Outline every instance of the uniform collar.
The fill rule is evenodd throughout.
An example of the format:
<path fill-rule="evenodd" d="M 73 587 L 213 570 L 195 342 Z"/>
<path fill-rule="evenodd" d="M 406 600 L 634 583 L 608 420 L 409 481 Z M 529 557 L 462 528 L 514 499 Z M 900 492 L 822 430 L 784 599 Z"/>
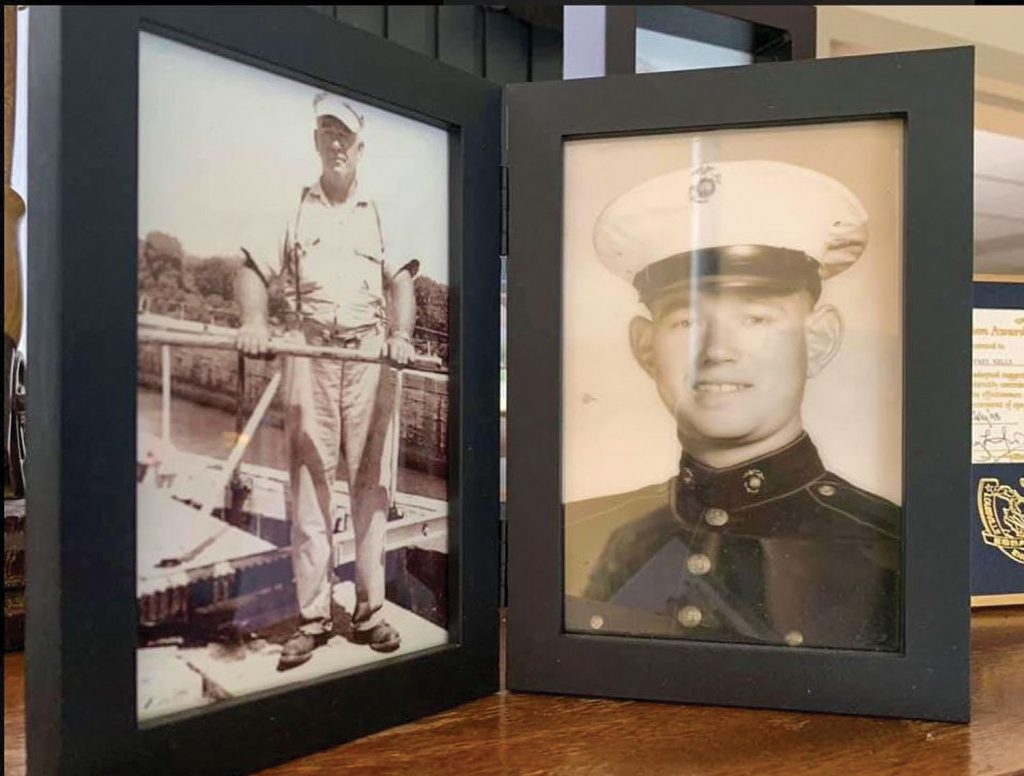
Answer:
<path fill-rule="evenodd" d="M 348 196 L 344 202 L 336 205 L 327 196 L 323 190 L 320 177 L 318 176 L 315 181 L 307 190 L 307 196 L 316 197 L 324 206 L 332 206 L 348 208 L 353 208 L 361 204 L 365 204 L 365 200 L 360 199 L 360 195 L 358 179 L 354 180 Z"/>
<path fill-rule="evenodd" d="M 785 446 L 764 456 L 728 468 L 715 468 L 704 465 L 684 452 L 680 464 L 680 471 L 676 481 L 676 495 L 680 502 L 697 502 L 701 505 L 729 510 L 738 510 L 780 497 L 801 489 L 825 473 L 825 469 L 814 445 L 805 431 L 797 439 Z"/>

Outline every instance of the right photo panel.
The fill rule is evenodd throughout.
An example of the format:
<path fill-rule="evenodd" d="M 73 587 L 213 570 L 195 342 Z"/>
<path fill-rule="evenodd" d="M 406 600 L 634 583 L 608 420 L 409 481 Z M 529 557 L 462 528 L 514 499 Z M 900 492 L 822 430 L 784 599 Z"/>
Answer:
<path fill-rule="evenodd" d="M 565 143 L 562 444 L 565 559 L 565 630 L 571 632 L 852 650 L 902 650 L 902 435 L 903 121 L 895 119 L 574 140 Z"/>

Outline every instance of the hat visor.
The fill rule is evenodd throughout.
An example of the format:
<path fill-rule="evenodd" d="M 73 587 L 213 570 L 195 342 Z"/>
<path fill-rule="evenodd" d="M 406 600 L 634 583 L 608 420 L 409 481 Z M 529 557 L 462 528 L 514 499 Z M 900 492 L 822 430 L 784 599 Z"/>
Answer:
<path fill-rule="evenodd" d="M 317 128 L 322 128 L 327 122 L 323 119 L 332 119 L 340 123 L 354 136 L 359 136 L 360 128 L 351 117 L 341 116 L 329 111 L 317 114 L 316 119 Z"/>
<path fill-rule="evenodd" d="M 640 294 L 641 301 L 649 302 L 668 293 L 676 293 L 682 289 L 699 288 L 749 290 L 753 292 L 770 295 L 783 295 L 808 289 L 816 300 L 821 288 L 820 264 L 802 252 L 763 246 L 734 246 L 726 248 L 703 249 L 675 255 L 652 264 L 636 275 L 633 282 Z"/>

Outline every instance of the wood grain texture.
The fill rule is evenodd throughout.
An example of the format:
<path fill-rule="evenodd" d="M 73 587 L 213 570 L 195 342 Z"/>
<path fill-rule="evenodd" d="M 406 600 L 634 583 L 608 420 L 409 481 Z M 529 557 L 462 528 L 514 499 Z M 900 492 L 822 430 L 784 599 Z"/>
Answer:
<path fill-rule="evenodd" d="M 25 773 L 26 768 L 25 747 L 24 678 L 24 652 L 4 654 L 4 772 L 10 776 L 19 776 Z"/>
<path fill-rule="evenodd" d="M 963 774 L 999 776 L 1024 772 L 1024 608 L 978 611 L 972 618 L 974 722 L 963 725 L 842 716 L 503 693 L 263 772 L 264 776 L 306 776 L 314 774 L 526 774 L 706 774 L 710 776 L 756 773 L 760 776 L 803 774 Z M 23 656 L 5 655 L 5 773 L 24 774 Z"/>
<path fill-rule="evenodd" d="M 22 332 L 23 296 L 18 240 L 18 232 L 25 209 L 24 199 L 11 188 L 13 150 L 14 146 L 17 70 L 17 5 L 4 5 L 4 18 L 4 331 L 16 344 L 20 342 Z"/>

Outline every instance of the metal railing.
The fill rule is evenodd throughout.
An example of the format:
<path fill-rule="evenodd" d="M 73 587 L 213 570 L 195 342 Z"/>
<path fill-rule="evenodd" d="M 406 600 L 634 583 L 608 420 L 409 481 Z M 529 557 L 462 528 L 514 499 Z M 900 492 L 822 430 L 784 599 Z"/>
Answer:
<path fill-rule="evenodd" d="M 390 360 L 383 351 L 376 353 L 358 349 L 304 344 L 284 337 L 271 337 L 266 358 L 285 356 L 380 364 L 396 370 L 396 399 L 393 410 L 393 442 L 390 453 L 390 490 L 393 506 L 397 491 L 403 374 L 416 374 L 433 379 L 448 380 L 448 373 L 439 357 L 415 354 L 408 364 L 402 365 Z M 159 345 L 161 350 L 161 438 L 165 444 L 171 444 L 171 347 L 178 346 L 237 351 L 237 330 L 145 315 L 140 317 L 138 344 Z M 268 409 L 281 381 L 280 369 L 275 373 L 264 390 L 251 415 L 247 419 L 243 410 L 245 391 L 245 360 L 251 357 L 239 352 L 237 381 L 236 442 L 221 471 L 201 502 L 200 509 L 213 512 L 217 497 L 234 477 L 250 441 Z M 183 558 L 168 560 L 168 565 L 181 563 Z"/>
<path fill-rule="evenodd" d="M 237 330 L 146 314 L 139 317 L 138 344 L 152 344 L 161 346 L 161 380 L 162 398 L 161 437 L 166 442 L 170 442 L 171 377 L 170 346 L 183 346 L 237 351 Z M 400 365 L 388 359 L 384 353 L 375 354 L 357 349 L 311 345 L 280 337 L 271 337 L 266 357 L 283 356 L 306 357 L 382 364 L 398 370 L 399 379 L 396 395 L 401 396 L 401 375 L 416 374 L 435 379 L 448 379 L 448 373 L 439 357 L 415 354 L 409 364 Z M 249 357 L 239 351 L 237 382 L 236 433 L 240 433 L 246 422 L 242 411 L 245 393 L 245 360 Z M 396 414 L 400 409 L 399 402 L 396 402 Z"/>

